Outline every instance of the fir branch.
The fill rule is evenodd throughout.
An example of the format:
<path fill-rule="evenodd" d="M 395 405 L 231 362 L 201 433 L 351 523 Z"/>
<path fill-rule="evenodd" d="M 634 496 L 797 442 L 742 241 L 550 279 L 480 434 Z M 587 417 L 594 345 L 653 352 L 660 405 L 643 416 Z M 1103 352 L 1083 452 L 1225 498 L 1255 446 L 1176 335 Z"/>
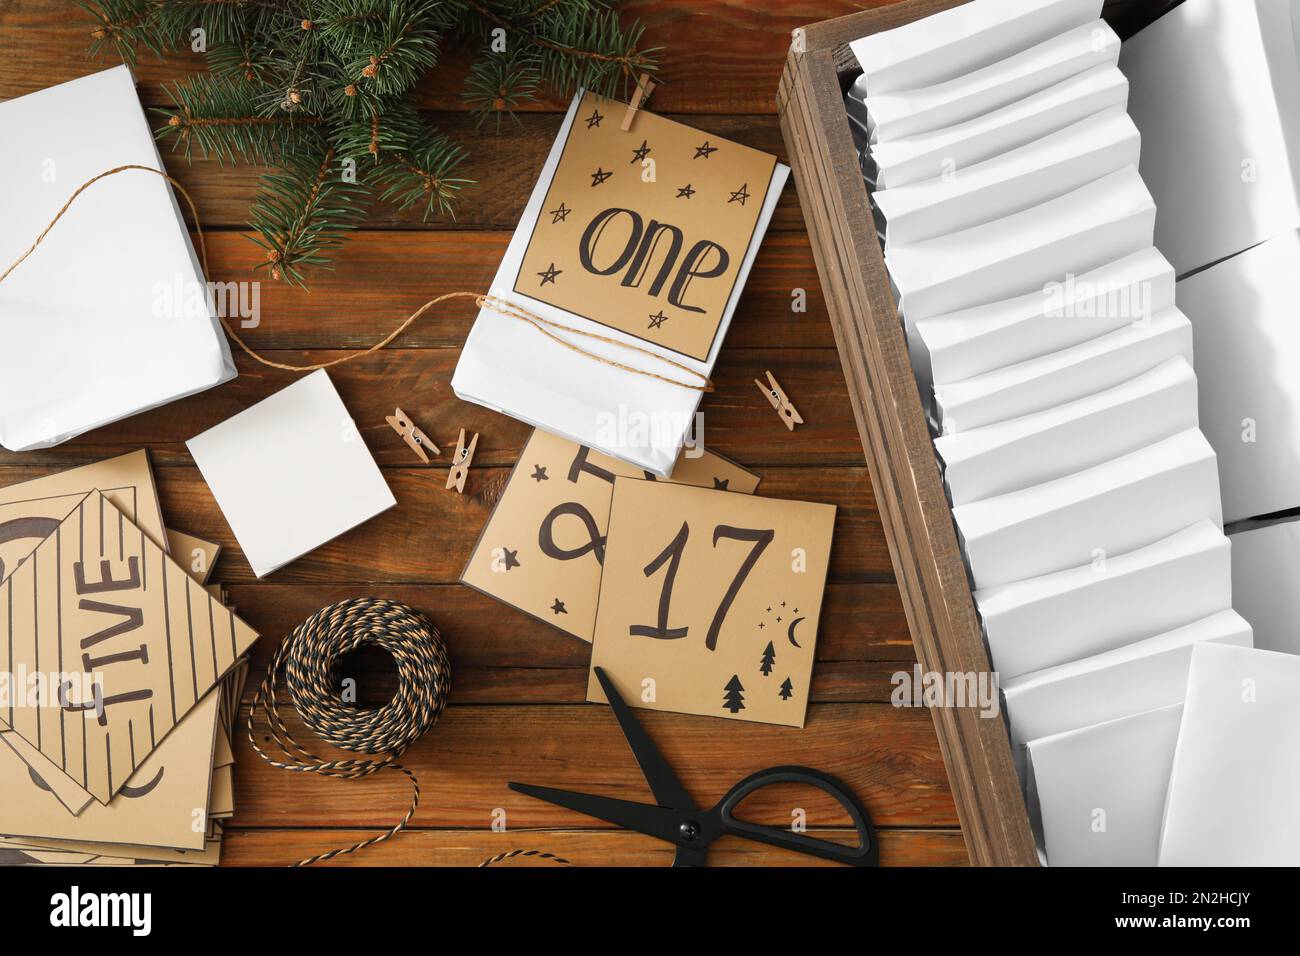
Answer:
<path fill-rule="evenodd" d="M 379 95 L 392 95 L 406 92 L 424 72 L 436 64 L 441 35 L 449 25 L 444 19 L 441 0 L 395 0 L 388 7 L 387 16 L 378 30 L 373 32 L 358 53 L 345 61 L 344 69 L 353 84 L 370 88 Z"/>
<path fill-rule="evenodd" d="M 395 152 L 379 165 L 370 179 L 381 191 L 379 197 L 403 210 L 422 204 L 424 220 L 436 212 L 454 215 L 453 204 L 460 190 L 473 183 L 469 179 L 454 177 L 453 173 L 466 157 L 465 151 L 451 142 L 444 134 L 430 131 L 424 133 L 408 152 Z"/>
<path fill-rule="evenodd" d="M 96 25 L 91 31 L 91 51 L 95 54 L 102 54 L 112 47 L 127 65 L 134 67 L 138 59 L 138 50 L 142 46 L 158 54 L 162 54 L 162 46 L 152 28 L 149 17 L 155 4 L 149 0 L 100 0 L 94 3 L 87 0 L 78 0 L 78 5 L 95 20 Z"/>
<path fill-rule="evenodd" d="M 506 114 L 518 121 L 513 110 L 522 103 L 535 100 L 541 83 L 541 70 L 538 58 L 534 53 L 513 51 L 509 53 L 481 56 L 475 60 L 466 79 L 466 87 L 462 96 L 478 119 L 480 126 L 489 116 L 495 116 L 499 130 L 501 117 Z"/>
<path fill-rule="evenodd" d="M 269 173 L 262 178 L 260 193 L 250 209 L 250 227 L 256 232 L 252 240 L 267 251 L 266 260 L 258 268 L 268 268 L 273 278 L 305 287 L 303 266 L 330 266 L 330 254 L 345 241 L 346 233 L 356 228 L 365 216 L 365 190 L 359 183 L 349 180 L 336 165 L 335 151 L 328 147 L 321 153 L 295 156 L 283 170 Z"/>
<path fill-rule="evenodd" d="M 192 160 L 193 147 L 197 145 L 205 156 L 215 156 L 221 161 L 235 161 L 237 157 L 256 163 L 265 163 L 279 157 L 290 157 L 303 146 L 319 142 L 319 133 L 314 128 L 323 121 L 318 117 L 305 115 L 264 116 L 259 112 L 257 88 L 206 74 L 163 87 L 178 105 L 175 110 L 157 109 L 168 121 L 156 132 L 159 139 L 176 137 L 175 148 L 182 148 L 187 159 Z"/>

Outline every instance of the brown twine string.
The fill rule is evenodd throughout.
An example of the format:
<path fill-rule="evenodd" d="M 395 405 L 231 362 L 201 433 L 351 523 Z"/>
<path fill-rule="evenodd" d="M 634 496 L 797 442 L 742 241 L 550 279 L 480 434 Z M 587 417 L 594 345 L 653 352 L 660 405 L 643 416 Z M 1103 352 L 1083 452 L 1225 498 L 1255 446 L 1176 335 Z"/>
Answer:
<path fill-rule="evenodd" d="M 349 854 L 392 838 L 409 824 L 420 802 L 420 784 L 413 771 L 397 762 L 406 749 L 436 723 L 445 706 L 450 685 L 450 666 L 445 647 L 437 629 L 420 613 L 398 603 L 380 599 L 349 599 L 324 608 L 296 627 L 279 646 L 267 674 L 254 696 L 247 721 L 248 738 L 255 752 L 272 765 L 290 771 L 354 780 L 387 769 L 402 773 L 412 782 L 412 802 L 402 819 L 389 830 L 355 844 L 305 858 L 292 866 L 305 866 Z M 398 670 L 398 690 L 390 702 L 379 709 L 364 709 L 346 704 L 338 696 L 338 662 L 362 645 L 378 646 L 392 655 Z M 306 726 L 326 743 L 348 751 L 378 755 L 378 759 L 325 760 L 305 748 L 291 736 L 281 716 L 275 690 L 282 670 L 291 702 Z M 281 755 L 273 757 L 258 744 L 256 722 L 260 714 Z"/>
<path fill-rule="evenodd" d="M 533 849 L 514 849 L 490 857 L 479 864 L 479 868 L 485 868 L 515 858 L 535 858 L 548 861 L 557 865 L 568 866 L 574 866 L 573 862 L 550 852 Z"/>
<path fill-rule="evenodd" d="M 473 292 L 459 291 L 444 294 L 428 301 L 413 312 L 395 329 L 380 341 L 364 350 L 352 352 L 329 361 L 308 365 L 287 364 L 268 359 L 249 346 L 236 332 L 223 316 L 218 317 L 227 335 L 251 358 L 267 367 L 291 372 L 308 372 L 331 367 L 370 355 L 388 346 L 431 308 L 450 299 L 472 298 L 480 308 L 489 307 L 501 314 L 525 321 L 554 341 L 587 358 L 621 370 L 655 379 L 675 386 L 712 393 L 714 386 L 710 379 L 681 364 L 640 346 L 554 322 L 493 297 Z M 182 184 L 162 170 L 138 164 L 126 164 L 105 171 L 89 179 L 76 189 L 28 249 L 0 275 L 0 284 L 35 251 L 80 195 L 96 182 L 125 171 L 136 170 L 154 173 L 169 182 L 185 199 L 193 219 L 205 276 L 210 274 L 205 236 L 194 200 Z M 646 355 L 655 360 L 674 367 L 700 379 L 700 384 L 682 381 L 616 362 L 588 351 L 550 331 L 547 328 L 607 343 Z"/>

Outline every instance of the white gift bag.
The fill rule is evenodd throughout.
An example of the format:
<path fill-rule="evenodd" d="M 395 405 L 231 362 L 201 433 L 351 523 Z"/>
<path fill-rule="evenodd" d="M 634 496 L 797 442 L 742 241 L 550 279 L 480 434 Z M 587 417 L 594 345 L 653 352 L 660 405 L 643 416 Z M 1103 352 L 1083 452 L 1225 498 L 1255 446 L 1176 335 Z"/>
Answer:
<path fill-rule="evenodd" d="M 944 480 L 953 506 L 1000 495 L 1059 478 L 1131 452 L 1197 426 L 1196 376 L 1186 361 L 1178 356 L 1116 387 L 1030 415 L 939 437 L 934 444 L 944 466 Z"/>
<path fill-rule="evenodd" d="M 1095 655 L 1028 673 L 1001 683 L 1017 770 L 1023 771 L 1025 744 L 1029 741 L 1183 702 L 1193 644 L 1201 640 L 1250 647 L 1253 637 L 1250 625 L 1233 610 L 1223 610 L 1184 626 Z"/>
<path fill-rule="evenodd" d="M 976 591 L 974 597 L 983 622 L 993 665 L 1005 683 L 1032 672 L 1091 657 L 1173 629 L 1231 607 L 1230 543 L 1214 520 L 1204 519 L 1154 543 L 1128 552 L 1107 555 L 1063 571 Z"/>
<path fill-rule="evenodd" d="M 869 147 L 878 188 L 892 188 L 947 174 L 1019 147 L 1104 109 L 1126 106 L 1129 82 L 1115 66 L 1100 66 L 1070 77 L 1053 86 L 1008 105 L 959 124 Z M 850 112 L 866 127 L 865 103 L 857 107 L 851 93 L 845 100 Z"/>
<path fill-rule="evenodd" d="M 80 196 L 41 244 L 0 286 L 0 445 L 18 451 L 52 446 L 92 429 L 218 385 L 237 374 L 210 293 L 169 183 L 157 174 L 131 169 L 97 182 Z M 4 130 L 4 148 L 0 150 L 0 261 L 6 266 L 25 252 L 79 186 L 109 169 L 131 163 L 162 170 L 162 163 L 128 68 L 121 66 L 1 103 L 0 128 Z"/>
<path fill-rule="evenodd" d="M 1192 363 L 1192 326 L 1177 308 L 1170 308 L 1141 323 L 1129 324 L 1094 339 L 968 379 L 937 386 L 934 390 L 935 407 L 944 435 L 1026 415 L 1115 386 L 1178 356 Z"/>
<path fill-rule="evenodd" d="M 886 240 L 889 249 L 979 225 L 1024 210 L 1081 187 L 1098 178 L 1137 163 L 1140 145 L 1137 130 L 1122 108 L 1110 108 L 1014 150 L 935 179 L 875 192 L 873 197 L 887 222 Z"/>
<path fill-rule="evenodd" d="M 1142 547 L 1208 517 L 1222 527 L 1215 454 L 1198 429 L 1191 429 L 1126 455 L 1076 473 L 1015 492 L 954 507 L 953 515 L 977 590 L 984 589 L 1084 565 Z"/>
<path fill-rule="evenodd" d="M 1027 752 L 1029 767 L 1029 802 L 1032 817 L 1036 817 L 1048 864 L 1052 866 L 1151 866 L 1156 864 L 1161 820 L 1183 705 L 1173 705 L 1029 742 Z"/>
<path fill-rule="evenodd" d="M 873 142 L 881 143 L 963 122 L 1048 88 L 1069 77 L 1098 66 L 1116 65 L 1121 42 L 1112 29 L 1101 19 L 1074 28 L 975 71 L 923 88 L 867 96 L 865 102 Z"/>
<path fill-rule="evenodd" d="M 1182 719 L 1168 785 L 1158 861 L 1161 866 L 1300 866 L 1300 821 L 1295 810 L 1300 804 L 1300 656 L 1252 648 L 1200 643 L 1193 647 Z"/>
<path fill-rule="evenodd" d="M 926 380 L 939 385 L 957 382 L 1083 343 L 1174 307 L 1175 286 L 1173 268 L 1154 247 L 1148 247 L 1113 262 L 1018 297 L 939 316 L 916 323 L 923 351 Z"/>
<path fill-rule="evenodd" d="M 864 71 L 859 82 L 863 92 L 884 93 L 930 85 L 980 68 L 1101 16 L 1102 0 L 977 0 L 850 42 L 850 48 Z"/>

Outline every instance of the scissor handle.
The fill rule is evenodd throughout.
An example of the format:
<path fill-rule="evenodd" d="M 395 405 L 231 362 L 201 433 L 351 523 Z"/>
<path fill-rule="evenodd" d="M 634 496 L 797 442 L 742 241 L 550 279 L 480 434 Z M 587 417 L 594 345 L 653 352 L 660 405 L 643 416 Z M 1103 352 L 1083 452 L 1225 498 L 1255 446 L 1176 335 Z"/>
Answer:
<path fill-rule="evenodd" d="M 715 809 L 726 832 L 757 842 L 790 850 L 819 858 L 861 867 L 878 865 L 879 850 L 874 829 L 867 811 L 835 778 L 813 769 L 797 766 L 780 766 L 757 772 L 739 782 L 724 796 Z M 829 794 L 848 812 L 859 837 L 859 845 L 855 847 L 836 843 L 784 828 L 753 823 L 736 818 L 733 811 L 747 797 L 763 787 L 783 783 L 793 783 L 813 786 Z"/>

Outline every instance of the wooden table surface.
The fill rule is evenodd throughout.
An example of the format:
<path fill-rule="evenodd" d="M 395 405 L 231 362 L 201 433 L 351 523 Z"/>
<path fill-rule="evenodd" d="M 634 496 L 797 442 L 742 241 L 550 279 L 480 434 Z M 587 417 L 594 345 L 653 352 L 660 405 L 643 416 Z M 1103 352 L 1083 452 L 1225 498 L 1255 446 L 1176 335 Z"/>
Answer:
<path fill-rule="evenodd" d="M 441 721 L 404 760 L 420 775 L 424 795 L 411 832 L 340 862 L 353 864 L 468 865 L 514 847 L 547 849 L 586 865 L 665 865 L 670 847 L 508 791 L 505 781 L 515 778 L 645 801 L 650 795 L 607 707 L 584 703 L 588 646 L 458 584 L 459 572 L 529 431 L 523 424 L 454 398 L 449 381 L 473 316 L 472 306 L 453 304 L 430 315 L 388 350 L 330 371 L 398 500 L 398 507 L 259 583 L 183 444 L 186 439 L 289 384 L 295 377 L 237 357 L 240 378 L 217 389 L 94 432 L 51 450 L 0 455 L 0 487 L 144 446 L 151 450 L 167 524 L 225 545 L 214 579 L 226 585 L 240 614 L 265 636 L 253 651 L 256 682 L 282 634 L 319 607 L 342 598 L 371 595 L 407 602 L 429 614 L 448 641 L 453 664 L 452 698 Z M 842 778 L 866 803 L 879 830 L 882 864 L 961 864 L 966 855 L 930 715 L 889 705 L 891 673 L 911 669 L 914 656 L 793 183 L 786 188 L 745 290 L 716 369 L 717 391 L 704 400 L 706 444 L 762 474 L 762 495 L 831 502 L 839 507 L 807 723 L 803 730 L 644 711 L 644 721 L 698 803 L 709 806 L 740 777 L 769 765 L 800 762 Z M 251 344 L 284 362 L 313 363 L 373 343 L 422 302 L 446 291 L 487 288 L 559 126 L 561 103 L 543 102 L 500 128 L 478 128 L 459 103 L 464 59 L 452 58 L 425 83 L 421 99 L 434 121 L 470 149 L 466 174 L 478 182 L 450 221 L 429 221 L 379 205 L 338 257 L 337 269 L 314 275 L 310 294 L 264 281 L 261 327 L 248 333 Z M 657 111 L 785 157 L 773 101 L 792 27 L 874 5 L 862 0 L 630 0 L 621 9 L 646 23 L 646 43 L 663 47 L 663 84 L 651 104 Z M 242 738 L 237 744 L 236 815 L 225 835 L 224 864 L 275 866 L 390 827 L 405 809 L 409 789 L 396 775 L 342 782 L 290 774 L 262 762 Z M 0 0 L 0 100 L 20 95 L 117 64 L 87 53 L 89 24 L 76 6 L 57 0 Z M 167 168 L 193 193 L 208 232 L 213 280 L 249 279 L 261 252 L 241 233 L 258 170 L 163 153 Z M 383 421 L 399 402 L 444 449 L 463 427 L 482 436 L 464 496 L 445 491 L 446 459 L 422 468 Z M 162 62 L 146 56 L 135 71 L 145 105 L 167 103 L 161 83 L 201 70 L 201 58 L 182 52 Z M 726 837 L 714 848 L 713 863 L 803 865 L 807 858 Z M 789 435 L 751 382 L 767 368 L 775 371 L 807 422 Z M 383 660 L 356 661 L 364 700 L 384 700 L 392 680 Z M 753 819 L 789 824 L 790 794 L 755 797 Z M 828 801 L 802 801 L 810 827 L 834 828 L 846 820 Z M 807 313 L 791 311 L 794 289 L 807 290 Z M 492 829 L 504 810 L 507 831 Z"/>

